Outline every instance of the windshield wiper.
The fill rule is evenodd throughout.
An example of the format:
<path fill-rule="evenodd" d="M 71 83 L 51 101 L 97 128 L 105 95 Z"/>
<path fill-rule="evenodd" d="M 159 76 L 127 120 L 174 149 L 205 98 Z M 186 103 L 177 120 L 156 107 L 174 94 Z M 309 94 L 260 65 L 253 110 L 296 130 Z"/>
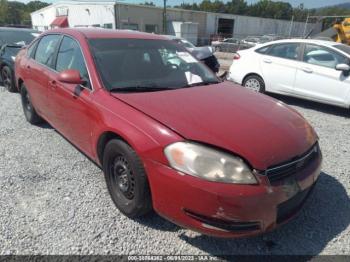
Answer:
<path fill-rule="evenodd" d="M 111 92 L 151 92 L 167 90 L 173 90 L 174 88 L 163 87 L 153 86 L 129 86 L 125 87 L 115 87 L 108 90 Z"/>
<path fill-rule="evenodd" d="M 199 86 L 212 85 L 222 83 L 219 81 L 208 81 L 206 82 L 200 82 L 189 84 L 188 84 L 182 87 L 185 88 Z"/>

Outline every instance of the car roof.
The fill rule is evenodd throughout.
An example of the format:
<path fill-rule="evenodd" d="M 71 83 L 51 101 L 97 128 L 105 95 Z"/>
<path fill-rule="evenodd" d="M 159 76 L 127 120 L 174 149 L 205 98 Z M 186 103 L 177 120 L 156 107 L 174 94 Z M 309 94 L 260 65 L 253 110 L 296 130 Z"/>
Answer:
<path fill-rule="evenodd" d="M 284 39 L 272 41 L 262 44 L 265 45 L 275 44 L 282 43 L 305 43 L 316 44 L 326 46 L 328 47 L 332 47 L 340 43 L 329 41 L 322 40 L 316 39 L 302 39 L 296 38 L 294 39 Z"/>
<path fill-rule="evenodd" d="M 83 35 L 84 37 L 89 39 L 102 38 L 125 38 L 148 39 L 169 40 L 166 37 L 159 35 L 137 31 L 129 30 L 116 30 L 112 29 L 94 28 L 89 28 L 83 27 L 85 28 L 60 28 L 47 31 L 44 33 L 56 33 L 69 34 L 75 36 L 79 35 Z"/>
<path fill-rule="evenodd" d="M 171 40 L 179 40 L 183 39 L 183 38 L 172 35 L 160 35 L 167 38 Z"/>

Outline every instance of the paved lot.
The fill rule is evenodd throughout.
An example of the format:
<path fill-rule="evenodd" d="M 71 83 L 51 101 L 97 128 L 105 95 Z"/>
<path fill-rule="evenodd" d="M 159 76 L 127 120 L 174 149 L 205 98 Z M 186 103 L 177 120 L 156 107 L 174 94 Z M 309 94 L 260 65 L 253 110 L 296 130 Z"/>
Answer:
<path fill-rule="evenodd" d="M 269 234 L 249 239 L 229 240 L 210 238 L 178 227 L 154 214 L 144 219 L 134 221 L 126 218 L 117 211 L 109 197 L 101 170 L 80 153 L 48 125 L 32 126 L 25 121 L 21 108 L 19 95 L 6 92 L 0 88 L 0 250 L 0 254 L 218 254 L 350 254 L 350 127 L 350 112 L 341 109 L 293 99 L 280 98 L 300 111 L 313 124 L 321 139 L 320 143 L 324 154 L 323 172 L 320 177 L 319 182 L 301 214 L 290 223 Z"/>

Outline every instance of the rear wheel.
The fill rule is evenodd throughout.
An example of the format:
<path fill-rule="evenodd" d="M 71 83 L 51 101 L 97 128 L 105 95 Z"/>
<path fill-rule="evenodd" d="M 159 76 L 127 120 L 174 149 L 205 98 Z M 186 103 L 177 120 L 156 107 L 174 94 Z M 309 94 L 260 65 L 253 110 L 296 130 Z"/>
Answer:
<path fill-rule="evenodd" d="M 15 92 L 17 91 L 14 83 L 12 70 L 8 66 L 4 66 L 1 70 L 1 75 L 4 87 L 10 92 Z"/>
<path fill-rule="evenodd" d="M 260 76 L 256 75 L 252 75 L 247 77 L 246 77 L 243 82 L 243 86 L 253 91 L 263 93 L 265 92 L 265 84 L 263 80 Z"/>
<path fill-rule="evenodd" d="M 150 191 L 146 174 L 141 160 L 133 149 L 126 143 L 120 140 L 114 139 L 107 143 L 104 151 L 103 162 L 103 169 L 108 189 L 112 199 L 119 210 L 128 217 L 133 218 L 142 216 L 150 212 L 152 208 L 152 203 Z"/>
<path fill-rule="evenodd" d="M 24 114 L 27 121 L 32 124 L 38 124 L 42 122 L 43 122 L 42 118 L 37 114 L 32 104 L 31 99 L 27 90 L 25 86 L 23 85 L 22 84 L 21 91 L 21 100 Z"/>

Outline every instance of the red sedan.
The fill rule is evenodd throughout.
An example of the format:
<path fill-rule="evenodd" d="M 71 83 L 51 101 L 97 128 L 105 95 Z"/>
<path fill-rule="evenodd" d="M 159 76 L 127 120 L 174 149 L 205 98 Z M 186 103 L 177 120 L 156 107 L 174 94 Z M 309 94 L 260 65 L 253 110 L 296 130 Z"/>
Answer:
<path fill-rule="evenodd" d="M 28 47 L 20 52 L 16 59 L 16 83 L 20 92 L 25 116 L 30 123 L 35 124 L 45 120 L 103 169 L 111 197 L 120 211 L 130 218 L 144 215 L 153 209 L 162 216 L 180 225 L 206 234 L 223 237 L 237 237 L 253 235 L 268 231 L 289 220 L 298 212 L 309 195 L 319 175 L 322 158 L 315 131 L 300 114 L 279 101 L 247 90 L 228 82 L 222 82 L 203 64 L 199 62 L 182 47 L 161 36 L 137 32 L 96 29 L 57 29 L 43 34 Z"/>

